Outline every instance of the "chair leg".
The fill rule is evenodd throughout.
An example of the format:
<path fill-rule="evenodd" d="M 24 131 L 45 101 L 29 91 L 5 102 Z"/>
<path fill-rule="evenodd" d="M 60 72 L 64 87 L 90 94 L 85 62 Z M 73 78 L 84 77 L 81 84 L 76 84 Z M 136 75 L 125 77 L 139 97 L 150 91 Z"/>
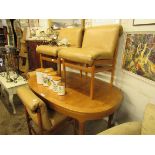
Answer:
<path fill-rule="evenodd" d="M 82 79 L 82 70 L 80 70 L 80 76 Z"/>
<path fill-rule="evenodd" d="M 40 63 L 42 69 L 43 67 L 42 55 L 40 53 Z"/>
<path fill-rule="evenodd" d="M 37 112 L 38 124 L 40 132 L 39 133 L 41 136 L 43 133 L 43 129 L 42 120 L 41 111 L 39 107 L 37 110 Z"/>
<path fill-rule="evenodd" d="M 28 127 L 29 135 L 32 135 L 30 122 L 29 116 L 25 106 L 24 107 L 25 113 Z"/>
<path fill-rule="evenodd" d="M 62 76 L 61 75 L 61 61 L 58 57 L 57 69 L 58 67 L 57 71 L 58 69 L 58 75 Z"/>
<path fill-rule="evenodd" d="M 113 85 L 114 77 L 115 67 L 116 66 L 113 66 L 111 74 L 111 82 L 110 83 L 112 87 Z"/>
<path fill-rule="evenodd" d="M 65 65 L 65 61 L 64 59 L 62 65 L 63 63 L 63 70 L 64 78 L 65 88 L 66 86 L 66 70 Z"/>
<path fill-rule="evenodd" d="M 86 79 L 88 76 L 88 72 L 85 72 Z M 88 67 L 87 64 L 84 66 Z"/>
<path fill-rule="evenodd" d="M 93 99 L 94 93 L 94 78 L 95 70 L 95 66 L 92 66 L 91 72 L 91 76 L 90 89 L 90 98 Z"/>

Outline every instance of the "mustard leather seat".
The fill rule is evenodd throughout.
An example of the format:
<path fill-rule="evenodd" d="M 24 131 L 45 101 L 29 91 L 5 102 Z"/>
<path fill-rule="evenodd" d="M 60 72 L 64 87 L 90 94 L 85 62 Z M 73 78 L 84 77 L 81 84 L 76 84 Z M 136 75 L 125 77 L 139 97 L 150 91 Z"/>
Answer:
<path fill-rule="evenodd" d="M 65 49 L 61 49 L 59 53 L 58 54 L 59 57 L 68 60 L 75 62 L 87 64 L 92 65 L 92 63 L 95 61 L 93 60 L 104 59 L 111 59 L 113 55 L 111 52 L 105 51 L 105 53 L 102 49 L 92 48 L 73 48 L 72 47 Z"/>
<path fill-rule="evenodd" d="M 68 41 L 71 47 L 81 47 L 82 34 L 83 30 L 82 28 L 66 28 L 59 30 L 59 34 L 58 39 L 59 40 L 66 38 Z M 58 55 L 59 50 L 66 47 L 61 46 L 60 47 L 56 46 L 42 45 L 38 45 L 40 46 L 37 46 L 36 50 L 38 53 L 47 55 L 57 57 Z"/>
<path fill-rule="evenodd" d="M 115 49 L 118 39 L 120 29 L 120 25 L 110 25 L 106 26 L 100 26 L 96 27 L 88 28 L 85 30 L 84 37 L 82 45 L 82 48 L 74 48 L 60 49 L 59 53 L 58 54 L 59 58 L 63 58 L 70 61 L 82 63 L 92 65 L 92 64 L 94 60 L 105 59 L 113 59 L 113 57 Z"/>
<path fill-rule="evenodd" d="M 57 70 L 59 75 L 61 75 L 61 57 L 59 60 L 58 56 L 58 52 L 63 48 L 68 48 L 63 46 L 56 47 L 58 46 L 41 45 L 36 48 L 36 52 L 38 52 L 40 57 L 40 63 L 42 68 L 43 66 L 43 61 L 51 62 L 53 63 L 57 63 Z M 59 29 L 59 33 L 58 40 L 62 41 L 62 39 L 64 39 L 68 41 L 70 47 L 81 47 L 83 34 L 83 29 L 81 28 L 65 28 L 60 30 Z"/>
<path fill-rule="evenodd" d="M 67 117 L 53 110 L 51 110 L 47 109 L 46 104 L 37 96 L 28 88 L 24 86 L 22 86 L 17 89 L 17 94 L 24 105 L 26 114 L 27 120 L 28 125 L 29 133 L 32 134 L 32 131 L 37 134 L 34 129 L 32 125 L 31 120 L 38 128 L 39 126 L 39 134 L 44 134 L 49 132 L 56 128 L 56 126 L 57 126 L 67 118 Z"/>
<path fill-rule="evenodd" d="M 113 84 L 115 65 L 116 63 L 117 49 L 119 38 L 119 37 L 122 33 L 123 29 L 122 29 L 121 25 L 115 24 L 111 24 L 113 25 L 106 25 L 87 28 L 85 29 L 84 34 L 82 45 L 82 48 L 76 48 L 70 47 L 72 48 L 61 49 L 58 53 L 58 58 L 62 60 L 64 72 L 64 78 L 66 82 L 66 74 L 65 70 L 66 67 L 70 67 L 75 69 L 80 70 L 81 76 L 82 78 L 82 72 L 83 70 L 86 74 L 89 73 L 91 74 L 90 89 L 90 96 L 93 100 L 94 88 L 94 74 L 98 72 L 105 71 L 111 72 L 111 85 Z"/>
<path fill-rule="evenodd" d="M 38 53 L 47 55 L 51 56 L 55 56 L 55 58 L 58 54 L 58 51 L 62 48 L 60 47 L 55 46 L 43 45 L 39 45 L 41 46 L 37 46 L 36 50 Z"/>

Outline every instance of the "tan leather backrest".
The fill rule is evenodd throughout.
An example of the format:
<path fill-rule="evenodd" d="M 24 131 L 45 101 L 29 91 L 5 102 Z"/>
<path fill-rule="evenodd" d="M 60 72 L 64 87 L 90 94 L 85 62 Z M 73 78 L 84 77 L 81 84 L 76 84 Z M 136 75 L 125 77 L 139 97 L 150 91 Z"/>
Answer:
<path fill-rule="evenodd" d="M 41 111 L 42 123 L 44 129 L 46 130 L 50 130 L 52 126 L 49 119 L 48 114 L 47 108 L 44 102 L 38 97 L 28 88 L 24 86 L 22 86 L 17 89 L 17 94 L 22 102 L 26 108 L 29 115 L 33 121 L 36 125 L 39 125 L 39 122 L 36 111 L 38 107 L 39 107 Z"/>
<path fill-rule="evenodd" d="M 64 28 L 60 30 L 59 31 L 59 37 L 58 38 L 60 39 L 67 38 L 72 47 L 81 47 L 82 44 L 83 30 L 82 28 Z"/>
<path fill-rule="evenodd" d="M 119 37 L 120 29 L 121 31 L 121 27 L 122 26 L 113 24 L 114 25 L 109 25 L 99 26 L 87 28 L 85 30 L 84 37 L 82 45 L 82 48 L 94 48 L 103 49 L 103 51 L 110 52 L 114 53 L 114 52 L 116 48 Z"/>

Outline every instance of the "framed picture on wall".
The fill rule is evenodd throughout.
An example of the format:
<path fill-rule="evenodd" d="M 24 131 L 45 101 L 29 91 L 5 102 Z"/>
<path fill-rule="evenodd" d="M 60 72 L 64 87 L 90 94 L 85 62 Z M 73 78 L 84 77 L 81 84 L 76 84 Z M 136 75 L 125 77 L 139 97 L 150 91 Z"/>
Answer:
<path fill-rule="evenodd" d="M 133 22 L 133 26 L 138 26 L 151 25 L 155 25 L 155 19 L 134 19 Z"/>
<path fill-rule="evenodd" d="M 123 59 L 122 66 L 124 70 L 139 76 L 152 81 L 155 81 L 155 33 L 151 32 L 132 32 L 126 34 L 126 40 L 125 47 L 123 53 Z"/>

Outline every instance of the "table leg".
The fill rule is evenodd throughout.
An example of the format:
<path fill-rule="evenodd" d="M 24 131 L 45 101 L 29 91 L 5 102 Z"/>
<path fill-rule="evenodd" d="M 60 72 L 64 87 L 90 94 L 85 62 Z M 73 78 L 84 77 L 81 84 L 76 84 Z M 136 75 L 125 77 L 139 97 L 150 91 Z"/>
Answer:
<path fill-rule="evenodd" d="M 79 122 L 79 135 L 84 135 L 85 127 L 85 122 Z"/>
<path fill-rule="evenodd" d="M 108 124 L 107 128 L 113 127 L 112 126 L 112 122 L 114 115 L 114 114 L 113 112 L 110 116 L 109 114 L 108 120 Z"/>
<path fill-rule="evenodd" d="M 11 105 L 13 110 L 13 114 L 16 114 L 16 111 L 15 106 L 13 102 L 13 94 L 9 94 L 9 101 Z"/>

